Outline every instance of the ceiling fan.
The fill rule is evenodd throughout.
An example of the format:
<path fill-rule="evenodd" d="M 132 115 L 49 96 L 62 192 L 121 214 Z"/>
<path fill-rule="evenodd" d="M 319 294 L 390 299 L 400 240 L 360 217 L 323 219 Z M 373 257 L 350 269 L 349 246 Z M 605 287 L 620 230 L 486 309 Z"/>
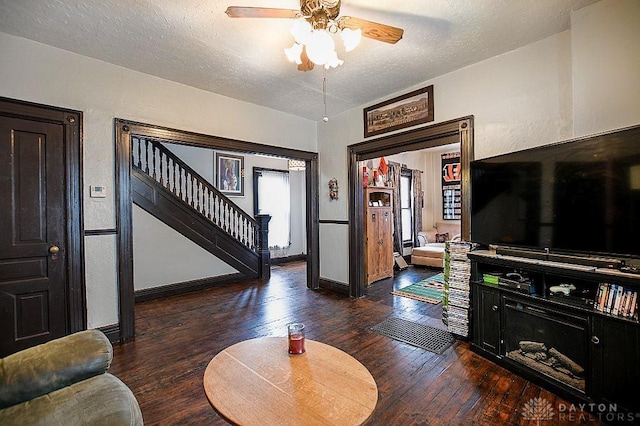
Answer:
<path fill-rule="evenodd" d="M 314 64 L 323 65 L 327 68 L 337 66 L 343 62 L 337 58 L 330 34 L 339 33 L 345 42 L 347 52 L 356 46 L 361 36 L 388 43 L 394 44 L 402 38 L 404 30 L 400 28 L 349 16 L 343 16 L 338 18 L 340 10 L 341 0 L 300 0 L 300 10 L 293 9 L 229 6 L 226 11 L 227 16 L 234 18 L 283 18 L 294 19 L 303 18 L 303 25 L 296 24 L 292 30 L 296 41 L 291 49 L 284 49 L 287 56 L 298 64 L 298 70 L 307 71 L 313 69 Z M 321 53 L 318 45 L 323 44 Z"/>

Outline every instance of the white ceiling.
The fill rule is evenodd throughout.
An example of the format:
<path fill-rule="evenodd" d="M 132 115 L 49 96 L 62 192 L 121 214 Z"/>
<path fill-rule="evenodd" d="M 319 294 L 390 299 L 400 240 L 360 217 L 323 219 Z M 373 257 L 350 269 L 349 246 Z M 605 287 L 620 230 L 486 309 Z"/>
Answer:
<path fill-rule="evenodd" d="M 320 66 L 309 72 L 301 72 L 285 58 L 283 50 L 294 42 L 289 32 L 292 22 L 288 19 L 231 19 L 224 13 L 228 5 L 299 9 L 299 0 L 0 0 L 0 31 L 29 39 L 208 91 L 315 120 L 321 120 L 324 114 L 322 90 L 324 72 Z M 385 98 L 438 76 L 569 29 L 571 11 L 596 2 L 590 0 L 343 0 L 340 16 L 352 16 L 403 28 L 405 37 L 393 45 L 365 38 L 353 52 L 338 52 L 345 64 L 327 72 L 327 112 L 329 116 Z"/>

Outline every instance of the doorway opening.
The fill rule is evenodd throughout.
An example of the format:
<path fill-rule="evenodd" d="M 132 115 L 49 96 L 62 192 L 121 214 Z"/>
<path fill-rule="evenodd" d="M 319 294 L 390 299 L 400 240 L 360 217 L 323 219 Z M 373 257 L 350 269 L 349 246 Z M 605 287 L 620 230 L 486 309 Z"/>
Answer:
<path fill-rule="evenodd" d="M 125 341 L 130 339 L 135 335 L 134 318 L 133 223 L 132 217 L 131 160 L 132 138 L 137 135 L 175 144 L 227 152 L 261 155 L 287 159 L 296 159 L 303 162 L 305 166 L 304 174 L 306 221 L 306 236 L 307 288 L 318 289 L 319 281 L 318 178 L 318 153 L 265 145 L 207 135 L 198 134 L 125 120 L 116 119 L 116 173 L 118 233 L 118 262 L 119 316 L 120 340 Z"/>
<path fill-rule="evenodd" d="M 459 143 L 461 155 L 461 238 L 467 241 L 470 237 L 470 176 L 469 165 L 473 158 L 473 115 L 461 118 L 360 143 L 348 146 L 349 160 L 349 221 L 351 225 L 349 229 L 349 293 L 351 297 L 362 297 L 365 293 L 366 284 L 365 273 L 363 244 L 357 243 L 364 241 L 364 213 L 363 204 L 364 200 L 363 173 L 360 165 L 362 161 L 394 154 Z"/>

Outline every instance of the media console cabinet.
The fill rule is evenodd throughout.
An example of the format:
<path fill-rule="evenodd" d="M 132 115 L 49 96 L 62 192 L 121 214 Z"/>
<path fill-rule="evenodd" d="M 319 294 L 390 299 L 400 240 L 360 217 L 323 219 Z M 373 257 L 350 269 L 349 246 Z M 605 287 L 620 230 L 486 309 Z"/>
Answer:
<path fill-rule="evenodd" d="M 487 250 L 478 250 L 467 253 L 471 263 L 471 286 L 472 308 L 471 312 L 472 348 L 478 353 L 521 375 L 553 390 L 570 400 L 581 402 L 613 404 L 620 412 L 640 413 L 640 324 L 637 319 L 601 312 L 597 305 L 598 291 L 605 282 L 626 288 L 632 293 L 640 291 L 640 275 L 622 272 L 612 269 L 549 261 L 521 256 L 503 255 Z M 557 287 L 574 288 L 570 294 L 551 294 L 550 287 Z M 523 276 L 525 285 L 519 289 L 508 283 Z M 509 273 L 509 279 L 496 283 L 495 277 L 506 278 Z"/>

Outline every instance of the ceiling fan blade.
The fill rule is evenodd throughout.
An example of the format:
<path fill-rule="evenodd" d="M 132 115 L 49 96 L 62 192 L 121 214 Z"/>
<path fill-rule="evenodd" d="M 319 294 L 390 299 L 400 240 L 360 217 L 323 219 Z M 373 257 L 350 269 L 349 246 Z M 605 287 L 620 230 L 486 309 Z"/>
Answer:
<path fill-rule="evenodd" d="M 338 24 L 339 28 L 348 28 L 354 30 L 361 29 L 362 33 L 362 36 L 392 44 L 394 44 L 402 38 L 404 31 L 403 29 L 354 17 L 344 16 L 338 19 Z"/>
<path fill-rule="evenodd" d="M 300 10 L 273 8 L 251 7 L 229 6 L 225 12 L 229 17 L 236 18 L 297 18 L 302 16 Z"/>

